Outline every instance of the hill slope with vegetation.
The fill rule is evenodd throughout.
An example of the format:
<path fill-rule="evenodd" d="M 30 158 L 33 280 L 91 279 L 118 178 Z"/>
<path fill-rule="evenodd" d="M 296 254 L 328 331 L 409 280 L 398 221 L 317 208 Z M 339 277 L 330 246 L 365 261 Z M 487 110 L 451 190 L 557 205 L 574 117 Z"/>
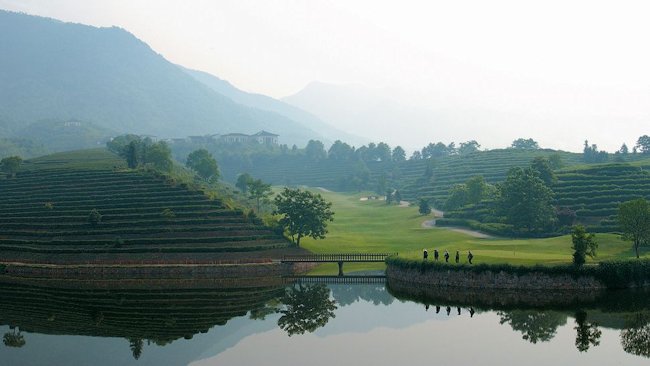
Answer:
<path fill-rule="evenodd" d="M 68 120 L 74 118 L 122 133 L 126 132 L 167 137 L 237 132 L 250 133 L 265 130 L 280 134 L 284 142 L 304 144 L 308 139 L 321 137 L 318 133 L 291 119 L 276 113 L 244 106 L 217 92 L 191 77 L 131 34 L 121 28 L 99 28 L 10 12 L 0 10 L 0 77 L 0 134 L 10 136 L 32 123 L 44 120 Z"/>
<path fill-rule="evenodd" d="M 269 229 L 253 218 L 247 218 L 240 210 L 229 207 L 218 198 L 210 198 L 203 192 L 194 190 L 166 175 L 150 171 L 126 169 L 124 161 L 103 149 L 58 154 L 27 161 L 14 178 L 0 177 L 0 195 L 4 198 L 0 203 L 0 252 L 4 260 L 27 259 L 36 261 L 85 262 L 135 261 L 146 260 L 177 261 L 190 260 L 194 262 L 233 259 L 267 258 L 280 255 L 283 250 L 291 250 L 289 242 L 281 235 Z"/>

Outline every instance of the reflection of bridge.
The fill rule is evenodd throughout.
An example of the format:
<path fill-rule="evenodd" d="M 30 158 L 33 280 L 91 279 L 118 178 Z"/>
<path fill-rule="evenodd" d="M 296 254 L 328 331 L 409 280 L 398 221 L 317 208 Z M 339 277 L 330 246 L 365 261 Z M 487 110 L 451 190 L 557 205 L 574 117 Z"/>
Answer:
<path fill-rule="evenodd" d="M 338 263 L 339 271 L 339 276 L 343 276 L 343 262 L 361 263 L 378 262 L 384 263 L 387 257 L 398 254 L 396 253 L 342 253 L 340 254 L 320 254 L 298 255 L 283 256 L 280 263 L 303 263 L 307 262 L 316 263 Z"/>
<path fill-rule="evenodd" d="M 312 275 L 302 276 L 296 275 L 298 276 L 286 276 L 282 278 L 289 283 L 300 283 L 304 284 L 313 283 L 336 284 L 384 284 L 386 280 L 385 275 L 352 275 L 348 276 L 320 275 Z"/>

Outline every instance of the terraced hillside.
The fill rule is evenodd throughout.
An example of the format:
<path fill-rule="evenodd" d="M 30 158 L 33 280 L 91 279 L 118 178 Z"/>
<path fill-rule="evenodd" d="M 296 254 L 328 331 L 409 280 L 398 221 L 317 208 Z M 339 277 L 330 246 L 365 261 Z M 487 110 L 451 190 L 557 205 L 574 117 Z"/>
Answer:
<path fill-rule="evenodd" d="M 123 162 L 106 150 L 92 150 L 83 152 L 58 154 L 29 162 L 15 178 L 0 180 L 0 254 L 5 261 L 15 258 L 43 261 L 134 261 L 138 260 L 207 261 L 226 259 L 259 258 L 272 257 L 284 250 L 291 250 L 289 241 L 257 222 L 248 220 L 241 211 L 226 207 L 221 201 L 209 199 L 202 192 L 192 191 L 182 184 L 175 184 L 172 179 L 146 172 L 123 169 Z M 93 226 L 89 221 L 89 213 L 95 209 L 101 214 L 101 222 Z"/>
<path fill-rule="evenodd" d="M 619 204 L 626 201 L 638 198 L 650 199 L 650 170 L 644 169 L 642 164 L 605 164 L 564 170 L 558 173 L 558 182 L 553 187 L 556 197 L 556 205 L 564 207 L 568 207 L 576 211 L 577 218 L 581 223 L 598 227 L 602 230 L 617 231 L 616 215 Z"/>

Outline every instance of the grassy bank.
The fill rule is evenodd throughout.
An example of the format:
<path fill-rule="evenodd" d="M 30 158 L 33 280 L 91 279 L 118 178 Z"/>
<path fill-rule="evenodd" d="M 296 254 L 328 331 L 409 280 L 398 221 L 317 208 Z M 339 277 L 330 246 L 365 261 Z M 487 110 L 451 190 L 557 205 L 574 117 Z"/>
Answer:
<path fill-rule="evenodd" d="M 317 191 L 328 200 L 333 202 L 335 221 L 329 224 L 329 235 L 323 240 L 303 239 L 302 246 L 311 251 L 318 253 L 349 252 L 398 252 L 401 258 L 421 259 L 423 248 L 428 248 L 431 256 L 434 248 L 442 252 L 447 249 L 453 257 L 456 250 L 461 251 L 461 262 L 465 262 L 467 250 L 471 250 L 475 256 L 474 261 L 478 263 L 504 263 L 522 265 L 547 264 L 567 264 L 571 262 L 571 237 L 567 236 L 539 239 L 479 238 L 447 228 L 426 228 L 421 225 L 426 220 L 432 220 L 433 216 L 422 216 L 418 214 L 417 207 L 407 207 L 387 206 L 384 201 L 375 200 L 361 201 L 368 194 L 346 194 Z M 617 234 L 596 234 L 599 245 L 597 261 L 633 258 L 633 251 L 630 243 L 622 241 Z M 366 264 L 362 265 L 346 265 L 345 271 L 383 268 L 381 265 Z M 319 272 L 334 271 L 334 266 L 324 266 L 318 268 Z M 644 248 L 642 255 L 650 258 L 650 251 Z"/>

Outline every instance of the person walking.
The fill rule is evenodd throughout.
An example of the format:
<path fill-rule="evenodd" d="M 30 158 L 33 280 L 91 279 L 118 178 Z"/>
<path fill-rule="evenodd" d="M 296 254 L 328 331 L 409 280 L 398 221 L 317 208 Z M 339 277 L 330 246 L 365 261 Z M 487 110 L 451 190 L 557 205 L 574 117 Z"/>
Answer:
<path fill-rule="evenodd" d="M 425 262 L 428 258 L 428 253 L 427 249 L 424 249 L 423 252 L 423 260 L 425 260 Z"/>
<path fill-rule="evenodd" d="M 458 265 L 460 258 L 459 252 L 457 249 L 455 257 L 455 263 L 457 263 Z"/>
<path fill-rule="evenodd" d="M 471 251 L 468 251 L 468 260 L 470 264 L 472 264 L 472 260 L 474 256 L 473 255 Z"/>
<path fill-rule="evenodd" d="M 448 263 L 449 258 L 450 256 L 448 251 L 446 250 L 445 249 L 444 257 L 446 262 Z"/>
<path fill-rule="evenodd" d="M 437 261 L 438 261 L 439 257 L 439 253 L 437 249 L 434 249 L 434 260 Z"/>

